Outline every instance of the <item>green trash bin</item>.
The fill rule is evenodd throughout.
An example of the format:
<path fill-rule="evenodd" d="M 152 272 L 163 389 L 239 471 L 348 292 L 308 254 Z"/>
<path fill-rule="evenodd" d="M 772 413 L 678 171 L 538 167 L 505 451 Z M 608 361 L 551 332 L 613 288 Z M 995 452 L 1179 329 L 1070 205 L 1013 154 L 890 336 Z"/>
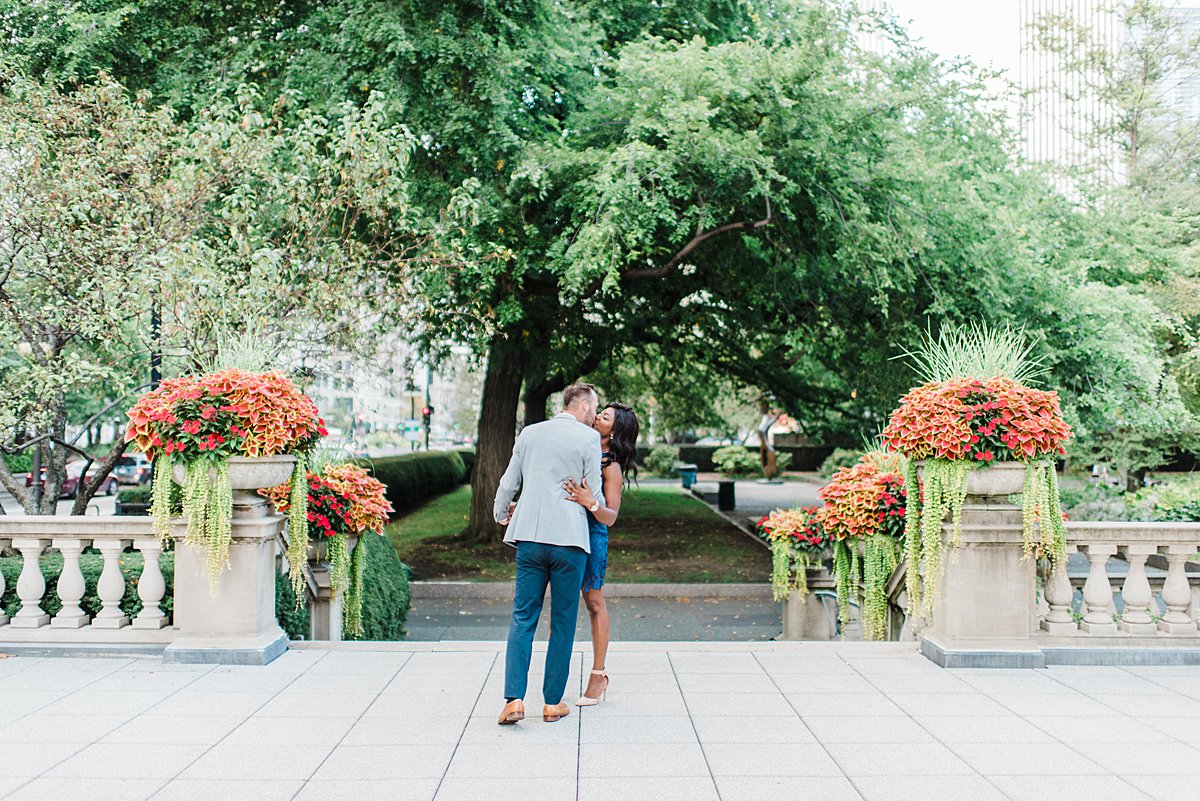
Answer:
<path fill-rule="evenodd" d="M 681 478 L 682 486 L 685 489 L 689 489 L 696 483 L 698 468 L 696 464 L 680 464 L 677 468 Z"/>

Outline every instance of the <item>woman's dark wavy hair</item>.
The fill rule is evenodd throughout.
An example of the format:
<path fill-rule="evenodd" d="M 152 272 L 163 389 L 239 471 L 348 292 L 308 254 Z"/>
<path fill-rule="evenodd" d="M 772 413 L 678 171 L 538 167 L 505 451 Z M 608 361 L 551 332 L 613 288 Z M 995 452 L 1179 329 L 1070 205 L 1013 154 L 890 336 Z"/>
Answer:
<path fill-rule="evenodd" d="M 609 402 L 604 408 L 614 410 L 613 426 L 609 439 L 609 451 L 611 458 L 621 466 L 624 480 L 627 485 L 637 477 L 637 442 L 639 434 L 639 423 L 636 414 L 630 406 L 619 402 Z"/>

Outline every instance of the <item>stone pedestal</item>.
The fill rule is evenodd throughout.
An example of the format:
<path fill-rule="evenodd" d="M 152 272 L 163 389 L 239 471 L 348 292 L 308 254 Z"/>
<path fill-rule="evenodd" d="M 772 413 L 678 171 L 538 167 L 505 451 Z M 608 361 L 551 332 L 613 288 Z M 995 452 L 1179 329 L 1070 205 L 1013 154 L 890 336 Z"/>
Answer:
<path fill-rule="evenodd" d="M 176 542 L 174 621 L 181 634 L 164 650 L 163 662 L 265 665 L 287 650 L 287 637 L 277 623 L 275 611 L 276 538 L 286 524 L 286 517 L 270 513 L 266 501 L 253 490 L 238 488 L 234 482 L 232 537 L 229 552 L 229 566 L 220 573 L 214 589 L 210 587 L 207 551 L 185 544 L 186 524 L 182 519 L 175 521 L 172 532 Z"/>
<path fill-rule="evenodd" d="M 832 626 L 829 616 L 820 600 L 811 592 L 802 596 L 794 589 L 782 603 L 783 611 L 783 628 L 780 640 L 832 640 Z M 821 571 L 808 571 L 808 578 L 810 583 L 822 575 Z"/>
<path fill-rule="evenodd" d="M 960 546 L 954 553 L 949 550 L 950 525 L 943 527 L 948 549 L 943 560 L 943 572 L 937 584 L 934 618 L 922 637 L 922 653 L 943 667 L 985 667 L 990 668 L 1043 667 L 1044 655 L 1032 638 L 1035 622 L 1035 560 L 1023 559 L 1021 509 L 1008 503 L 1006 497 L 968 495 L 963 510 Z"/>

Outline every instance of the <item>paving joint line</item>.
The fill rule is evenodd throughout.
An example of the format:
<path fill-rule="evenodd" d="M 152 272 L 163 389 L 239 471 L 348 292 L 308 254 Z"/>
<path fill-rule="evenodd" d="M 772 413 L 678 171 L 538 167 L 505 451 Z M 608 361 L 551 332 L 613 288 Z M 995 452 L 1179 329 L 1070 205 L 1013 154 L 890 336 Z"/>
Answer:
<path fill-rule="evenodd" d="M 686 696 L 681 685 L 669 650 L 665 650 L 666 657 L 678 690 L 682 699 L 688 719 L 691 725 L 703 758 L 718 801 L 723 801 L 720 788 L 713 773 L 704 745 L 699 736 Z M 761 665 L 755 658 L 756 663 L 762 669 Z"/>
<path fill-rule="evenodd" d="M 958 753 L 952 749 L 950 745 L 945 742 L 916 719 L 906 710 L 896 704 L 897 708 L 901 709 L 906 717 L 927 734 L 936 742 L 961 761 L 972 771 L 973 775 L 978 776 L 991 786 L 1002 796 L 1012 801 L 1016 801 L 1012 796 L 1005 792 L 989 777 L 983 774 L 971 765 Z M 843 661 L 861 678 L 887 699 L 888 693 L 876 684 L 856 666 L 842 657 Z M 967 682 L 962 682 L 975 691 L 985 695 L 982 691 Z M 889 703 L 894 703 L 889 697 Z M 959 682 L 963 680 L 956 678 Z M 989 700 L 996 700 L 989 697 Z"/>
<path fill-rule="evenodd" d="M 577 735 L 576 776 L 576 801 L 579 801 L 581 793 L 581 783 L 582 733 L 584 710 L 582 707 L 577 707 L 578 713 Z M 579 651 L 579 694 L 582 695 L 584 691 L 583 678 L 583 652 Z"/>
<path fill-rule="evenodd" d="M 366 712 L 379 698 L 390 684 L 411 660 L 413 654 L 409 654 L 392 675 L 388 682 L 386 682 L 372 700 L 354 720 L 352 724 L 333 746 L 328 754 L 320 762 L 309 776 L 302 783 L 300 787 L 291 797 L 293 799 L 302 793 L 312 779 L 334 752 L 349 735 L 357 723 L 361 721 Z M 310 665 L 309 670 L 313 666 L 323 660 L 319 660 Z M 308 672 L 307 668 L 301 675 L 301 676 Z M 254 717 L 252 712 L 251 717 Z"/>
<path fill-rule="evenodd" d="M 1048 736 L 1052 741 L 1061 745 L 1082 758 L 1097 765 L 1105 774 L 1114 778 L 1123 783 L 1135 792 L 1142 792 L 1140 789 L 1109 769 L 1076 750 L 1070 743 L 1064 741 L 1046 729 L 1039 726 L 1025 715 L 1019 713 L 983 689 L 977 688 L 979 692 L 1027 724 L 1032 726 Z M 1044 670 L 1048 678 L 1075 694 L 1086 699 L 1093 700 L 1091 695 L 1085 693 L 1059 680 L 1052 675 L 1052 671 L 1048 667 L 1039 669 Z M 1010 670 L 1023 670 L 1019 668 Z M 1079 717 L 1077 716 L 1063 716 L 1067 717 Z"/>
<path fill-rule="evenodd" d="M 492 660 L 484 674 L 476 699 L 468 713 L 466 722 L 455 744 L 449 759 L 436 787 L 433 797 L 435 801 L 439 793 L 459 748 L 462 743 L 462 739 L 474 716 L 474 712 L 478 705 L 486 688 L 491 674 L 494 669 L 498 656 L 498 652 L 492 654 Z"/>

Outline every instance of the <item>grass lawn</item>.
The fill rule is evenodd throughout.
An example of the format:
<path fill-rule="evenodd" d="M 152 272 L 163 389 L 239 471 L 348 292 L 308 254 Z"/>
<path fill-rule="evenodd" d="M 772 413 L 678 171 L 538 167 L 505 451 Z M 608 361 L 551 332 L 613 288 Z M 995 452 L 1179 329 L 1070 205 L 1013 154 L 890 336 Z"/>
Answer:
<path fill-rule="evenodd" d="M 615 582 L 681 582 L 704 583 L 767 582 L 770 574 L 770 553 L 699 501 L 682 493 L 678 487 L 647 486 L 626 491 L 619 520 L 610 533 L 608 580 Z M 466 526 L 470 500 L 470 487 L 461 487 L 390 523 L 386 532 L 401 558 L 412 568 L 414 580 L 512 580 L 514 573 L 514 549 L 504 544 L 476 544 L 459 536 Z"/>

